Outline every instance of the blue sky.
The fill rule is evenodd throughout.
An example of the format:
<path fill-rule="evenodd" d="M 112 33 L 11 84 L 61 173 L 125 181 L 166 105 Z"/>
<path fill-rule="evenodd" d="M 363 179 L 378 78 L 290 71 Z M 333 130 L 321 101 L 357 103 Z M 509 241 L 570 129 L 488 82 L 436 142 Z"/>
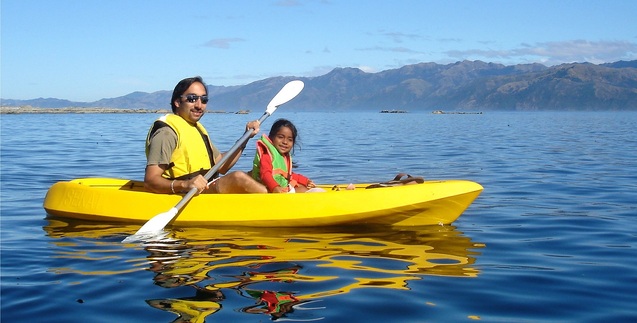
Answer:
<path fill-rule="evenodd" d="M 209 85 L 239 85 L 275 76 L 312 77 L 322 75 L 337 67 L 357 67 L 367 72 L 376 72 L 421 62 L 450 63 L 462 60 L 480 60 L 508 65 L 537 62 L 550 66 L 567 62 L 587 62 L 598 63 L 637 59 L 637 0 L 509 0 L 505 1 L 449 0 L 200 0 L 1 0 L 1 97 L 7 99 L 59 98 L 75 101 L 91 101 L 125 95 L 135 91 L 151 92 L 171 89 L 182 78 L 200 74 Z"/>

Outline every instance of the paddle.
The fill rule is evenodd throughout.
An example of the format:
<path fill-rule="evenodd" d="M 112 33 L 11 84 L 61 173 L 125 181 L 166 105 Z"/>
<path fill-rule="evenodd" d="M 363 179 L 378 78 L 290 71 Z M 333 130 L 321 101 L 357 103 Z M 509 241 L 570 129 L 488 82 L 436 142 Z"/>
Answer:
<path fill-rule="evenodd" d="M 179 212 L 190 200 L 197 193 L 197 188 L 192 188 L 175 206 L 166 212 L 156 215 L 147 222 L 133 235 L 127 237 L 121 242 L 130 242 L 147 239 L 157 235 L 168 225 Z M 272 114 L 279 106 L 288 102 L 294 98 L 300 93 L 304 86 L 303 82 L 299 80 L 294 80 L 286 84 L 274 97 L 267 106 L 266 110 L 259 120 L 260 124 Z M 225 164 L 228 160 L 250 137 L 253 129 L 248 129 L 243 135 L 230 149 L 217 164 L 208 171 L 204 176 L 208 181 L 218 170 L 221 166 Z"/>

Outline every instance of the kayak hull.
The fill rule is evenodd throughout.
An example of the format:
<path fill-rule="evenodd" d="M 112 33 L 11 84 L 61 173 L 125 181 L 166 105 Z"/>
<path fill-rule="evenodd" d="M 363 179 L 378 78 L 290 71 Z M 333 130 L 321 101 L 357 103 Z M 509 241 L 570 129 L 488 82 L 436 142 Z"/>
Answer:
<path fill-rule="evenodd" d="M 355 190 L 346 190 L 346 185 L 319 185 L 325 192 L 297 194 L 203 194 L 193 197 L 180 211 L 173 224 L 177 226 L 205 226 L 209 225 L 271 227 L 306 227 L 357 224 L 408 226 L 440 224 L 449 224 L 456 220 L 482 192 L 483 188 L 479 183 L 462 180 L 447 180 L 443 181 L 427 181 L 421 184 L 365 189 L 370 184 L 357 184 Z M 50 215 L 94 221 L 130 223 L 142 223 L 174 207 L 181 200 L 182 194 L 158 194 L 147 192 L 140 181 L 110 178 L 82 178 L 69 181 L 55 183 L 47 192 L 43 207 Z"/>

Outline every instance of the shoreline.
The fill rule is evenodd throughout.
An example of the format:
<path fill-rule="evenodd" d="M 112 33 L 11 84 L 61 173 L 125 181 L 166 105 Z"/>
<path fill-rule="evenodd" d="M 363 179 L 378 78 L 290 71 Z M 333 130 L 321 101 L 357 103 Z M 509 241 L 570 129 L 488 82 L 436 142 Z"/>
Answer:
<path fill-rule="evenodd" d="M 0 114 L 97 114 L 130 113 L 145 113 L 164 114 L 171 113 L 171 109 L 134 109 L 116 108 L 94 107 L 75 107 L 53 108 L 40 108 L 28 106 L 15 107 L 3 106 L 0 109 Z M 206 111 L 206 113 L 229 113 L 224 111 Z"/>
<path fill-rule="evenodd" d="M 167 109 L 132 109 L 114 108 L 92 107 L 75 107 L 53 108 L 38 108 L 29 106 L 13 107 L 4 107 L 0 107 L 0 114 L 57 114 L 74 113 L 79 114 L 102 113 L 168 113 L 171 111 Z"/>

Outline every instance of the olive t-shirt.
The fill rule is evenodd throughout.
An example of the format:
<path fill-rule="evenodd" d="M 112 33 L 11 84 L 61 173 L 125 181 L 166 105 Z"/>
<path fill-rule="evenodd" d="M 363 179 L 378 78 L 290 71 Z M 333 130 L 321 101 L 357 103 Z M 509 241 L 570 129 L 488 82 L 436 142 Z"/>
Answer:
<path fill-rule="evenodd" d="M 169 127 L 162 127 L 155 132 L 150 139 L 150 142 L 147 160 L 147 165 L 166 165 L 170 164 L 170 160 L 173 152 L 176 148 L 177 144 L 177 134 Z M 211 143 L 214 158 L 220 155 L 220 152 L 215 145 Z"/>

